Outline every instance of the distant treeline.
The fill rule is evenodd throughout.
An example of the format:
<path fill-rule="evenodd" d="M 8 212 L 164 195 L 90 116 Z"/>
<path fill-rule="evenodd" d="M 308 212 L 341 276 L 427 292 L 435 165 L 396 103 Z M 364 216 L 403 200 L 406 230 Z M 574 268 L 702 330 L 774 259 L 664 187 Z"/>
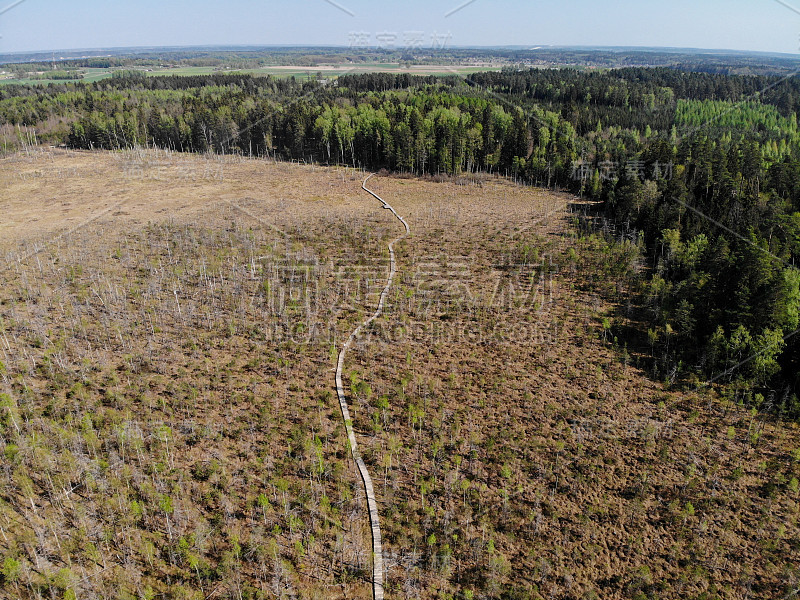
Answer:
<path fill-rule="evenodd" d="M 753 404 L 800 416 L 800 336 L 791 335 L 800 324 L 800 275 L 795 267 L 800 251 L 800 140 L 796 112 L 800 104 L 800 80 L 792 78 L 691 73 L 668 69 L 627 68 L 613 71 L 531 70 L 476 74 L 467 78 L 380 74 L 343 76 L 334 83 L 229 74 L 207 76 L 146 78 L 122 75 L 94 84 L 53 84 L 46 88 L 11 86 L 0 88 L 0 121 L 48 130 L 74 148 L 121 148 L 148 144 L 182 151 L 239 153 L 425 174 L 458 174 L 477 171 L 501 173 L 532 184 L 563 187 L 602 201 L 604 214 L 617 241 L 628 245 L 643 270 L 647 328 L 654 372 L 672 381 L 692 376 L 732 384 Z"/>
<path fill-rule="evenodd" d="M 790 56 L 761 53 L 730 52 L 700 53 L 689 50 L 667 50 L 655 48 L 632 49 L 628 48 L 440 48 L 430 37 L 410 47 L 399 33 L 394 47 L 349 47 L 225 48 L 164 48 L 141 52 L 107 50 L 97 56 L 61 60 L 59 69 L 102 68 L 175 65 L 186 66 L 208 66 L 234 68 L 255 68 L 266 65 L 291 65 L 312 68 L 321 64 L 395 63 L 402 62 L 414 64 L 454 64 L 533 65 L 543 67 L 573 66 L 582 68 L 666 67 L 688 71 L 748 75 L 788 75 L 800 69 L 800 61 Z M 37 66 L 39 71 L 52 66 L 51 56 L 41 53 L 0 55 L 0 60 Z"/>

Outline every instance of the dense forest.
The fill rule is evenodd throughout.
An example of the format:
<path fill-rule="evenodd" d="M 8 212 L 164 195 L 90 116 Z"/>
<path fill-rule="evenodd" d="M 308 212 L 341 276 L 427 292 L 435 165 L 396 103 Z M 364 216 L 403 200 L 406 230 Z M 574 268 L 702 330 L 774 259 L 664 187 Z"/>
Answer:
<path fill-rule="evenodd" d="M 39 139 L 73 147 L 116 149 L 148 144 L 186 152 L 238 153 L 422 174 L 458 176 L 474 172 L 498 173 L 531 184 L 563 188 L 601 202 L 595 223 L 626 249 L 638 274 L 644 325 L 652 373 L 669 381 L 725 382 L 740 402 L 794 417 L 800 416 L 800 336 L 794 336 L 800 322 L 800 273 L 795 266 L 800 250 L 800 152 L 796 111 L 800 104 L 800 79 L 728 75 L 659 68 L 625 68 L 612 71 L 508 70 L 462 78 L 377 74 L 344 76 L 335 81 L 321 79 L 301 84 L 291 79 L 229 75 L 148 78 L 129 72 L 95 84 L 67 84 L 44 87 L 0 87 L 0 123 L 21 135 L 34 127 Z M 628 305 L 622 320 L 635 316 Z"/>

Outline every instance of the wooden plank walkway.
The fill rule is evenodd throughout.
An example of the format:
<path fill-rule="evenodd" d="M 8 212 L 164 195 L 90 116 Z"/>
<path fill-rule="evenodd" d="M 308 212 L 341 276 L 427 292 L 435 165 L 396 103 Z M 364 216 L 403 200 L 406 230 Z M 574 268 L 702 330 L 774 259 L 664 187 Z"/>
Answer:
<path fill-rule="evenodd" d="M 385 200 L 367 188 L 366 183 L 375 175 L 369 175 L 362 184 L 362 189 L 376 198 L 383 204 L 383 208 L 390 210 L 405 228 L 405 233 L 389 243 L 390 265 L 388 280 L 381 293 L 377 308 L 374 314 L 352 332 L 339 353 L 336 374 L 336 389 L 352 455 L 364 485 L 367 500 L 373 544 L 373 600 L 384 600 L 384 575 L 381 534 L 378 509 L 371 477 L 358 449 L 356 437 L 353 428 L 346 399 L 342 377 L 346 353 L 363 330 L 381 315 L 396 272 L 396 263 L 394 245 L 405 238 L 410 234 L 410 226 Z"/>

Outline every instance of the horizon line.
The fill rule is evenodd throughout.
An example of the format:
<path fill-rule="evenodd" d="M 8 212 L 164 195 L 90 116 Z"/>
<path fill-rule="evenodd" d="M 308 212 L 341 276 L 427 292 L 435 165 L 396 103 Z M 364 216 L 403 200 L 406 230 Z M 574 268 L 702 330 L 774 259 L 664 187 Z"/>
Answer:
<path fill-rule="evenodd" d="M 629 51 L 634 50 L 655 53 L 659 51 L 684 51 L 694 53 L 747 54 L 777 56 L 800 59 L 800 53 L 757 50 L 746 50 L 727 48 L 711 48 L 671 46 L 601 45 L 577 45 L 569 44 L 549 45 L 523 44 L 491 45 L 455 45 L 444 48 L 418 48 L 388 47 L 376 45 L 364 46 L 351 46 L 340 44 L 200 44 L 176 45 L 107 46 L 66 48 L 31 50 L 0 51 L 0 56 L 30 55 L 60 53 L 116 51 L 170 50 L 193 49 L 197 50 L 252 49 L 331 49 L 340 50 L 400 52 L 406 50 L 425 51 L 429 53 L 441 53 L 450 50 L 513 50 L 534 52 L 541 50 L 559 50 L 572 49 L 598 52 L 607 51 Z"/>

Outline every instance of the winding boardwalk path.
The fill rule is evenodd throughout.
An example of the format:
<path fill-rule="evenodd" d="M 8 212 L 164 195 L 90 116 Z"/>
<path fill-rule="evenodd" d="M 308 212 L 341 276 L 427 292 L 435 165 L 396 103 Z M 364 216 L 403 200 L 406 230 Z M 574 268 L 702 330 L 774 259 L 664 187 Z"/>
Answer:
<path fill-rule="evenodd" d="M 390 210 L 405 228 L 405 233 L 388 244 L 390 256 L 390 269 L 387 282 L 381 293 L 377 308 L 374 314 L 352 332 L 339 353 L 336 374 L 336 389 L 352 455 L 358 469 L 364 485 L 367 500 L 373 544 L 373 600 L 384 600 L 384 576 L 381 534 L 378 509 L 372 481 L 366 465 L 358 449 L 357 442 L 349 412 L 343 385 L 342 376 L 346 354 L 363 329 L 367 328 L 381 315 L 396 272 L 396 263 L 394 245 L 405 238 L 411 233 L 408 223 L 385 201 L 366 187 L 366 183 L 375 175 L 369 175 L 362 184 L 362 189 L 372 195 L 382 203 L 384 208 Z"/>

